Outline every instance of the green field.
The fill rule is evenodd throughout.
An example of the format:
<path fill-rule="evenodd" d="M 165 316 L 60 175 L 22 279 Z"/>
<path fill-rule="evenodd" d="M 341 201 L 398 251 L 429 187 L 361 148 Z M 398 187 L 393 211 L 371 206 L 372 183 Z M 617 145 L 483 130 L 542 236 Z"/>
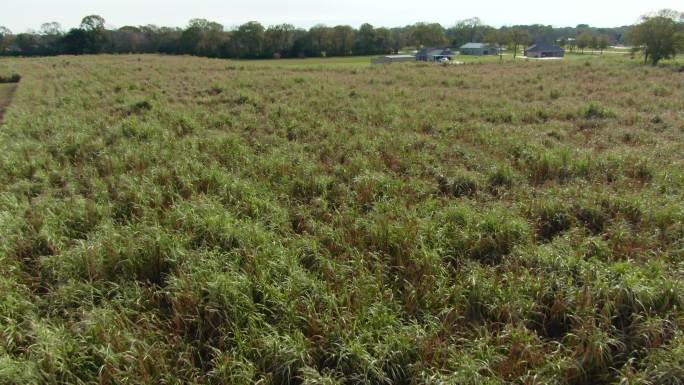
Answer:
<path fill-rule="evenodd" d="M 366 67 L 370 65 L 373 56 L 356 56 L 354 57 L 316 58 L 294 59 L 264 60 L 233 60 L 233 62 L 240 63 L 247 66 L 261 66 L 290 68 L 309 68 L 314 67 L 320 69 L 337 69 Z M 454 62 L 473 63 L 498 63 L 501 59 L 497 56 L 479 56 L 456 55 L 453 60 Z M 504 61 L 512 61 L 512 55 L 504 55 Z M 428 64 L 428 63 L 395 63 L 399 65 Z M 429 63 L 430 64 L 438 65 L 435 63 Z"/>
<path fill-rule="evenodd" d="M 592 56 L 549 62 L 523 60 L 447 66 L 420 64 L 370 66 L 369 58 L 233 61 L 187 57 L 129 55 L 0 60 L 0 74 L 21 73 L 22 79 L 0 127 L 0 384 L 682 384 L 684 369 L 684 78 L 673 66 L 651 67 L 618 55 Z"/>
<path fill-rule="evenodd" d="M 358 56 L 354 57 L 313 58 L 293 59 L 265 60 L 230 60 L 237 65 L 245 66 L 276 67 L 294 69 L 315 68 L 320 70 L 331 69 L 345 69 L 364 68 L 369 66 L 373 56 Z M 639 58 L 630 58 L 629 51 L 609 49 L 602 55 L 597 52 L 587 52 L 583 54 L 578 52 L 568 52 L 563 60 L 567 62 L 578 61 L 597 61 L 604 64 L 616 62 L 620 65 L 628 62 L 639 63 Z M 502 59 L 498 55 L 480 56 L 459 55 L 453 57 L 453 63 L 476 64 L 500 63 Z M 680 65 L 684 64 L 680 58 L 673 60 L 666 60 L 662 62 L 664 66 Z M 508 52 L 503 55 L 504 63 L 514 61 L 512 53 Z M 393 65 L 440 65 L 435 63 L 396 63 Z M 521 53 L 516 60 L 524 60 Z"/>
<path fill-rule="evenodd" d="M 352 57 L 315 58 L 313 58 L 266 60 L 232 60 L 232 62 L 239 63 L 248 66 L 256 66 L 279 67 L 287 68 L 310 67 L 317 67 L 329 69 L 338 69 L 360 67 L 364 67 L 370 65 L 372 56 L 356 56 Z"/>

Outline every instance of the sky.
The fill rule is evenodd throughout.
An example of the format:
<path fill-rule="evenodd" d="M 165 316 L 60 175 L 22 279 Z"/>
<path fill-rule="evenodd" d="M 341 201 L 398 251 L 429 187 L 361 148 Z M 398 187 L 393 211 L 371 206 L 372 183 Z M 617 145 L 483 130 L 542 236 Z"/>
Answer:
<path fill-rule="evenodd" d="M 0 26 L 5 26 L 16 33 L 39 29 L 41 23 L 57 21 L 66 29 L 78 26 L 83 15 L 98 14 L 105 18 L 108 27 L 154 24 L 161 26 L 184 27 L 191 18 L 204 18 L 221 23 L 228 28 L 253 20 L 258 21 L 265 25 L 288 23 L 307 28 L 317 24 L 335 25 L 345 24 L 357 27 L 366 21 L 376 26 L 396 27 L 421 21 L 441 23 L 445 27 L 452 26 L 459 20 L 478 16 L 484 23 L 495 26 L 522 24 L 542 24 L 560 27 L 587 24 L 598 27 L 611 27 L 633 24 L 641 15 L 665 8 L 684 10 L 684 2 L 680 0 L 523 0 L 341 0 L 122 0 L 22 0 L 13 2 L 11 6 L 4 7 L 0 13 Z"/>

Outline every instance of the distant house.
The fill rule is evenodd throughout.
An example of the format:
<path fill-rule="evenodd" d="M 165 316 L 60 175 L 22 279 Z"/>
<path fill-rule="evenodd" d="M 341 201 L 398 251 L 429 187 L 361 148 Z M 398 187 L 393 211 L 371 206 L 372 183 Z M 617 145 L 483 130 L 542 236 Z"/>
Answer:
<path fill-rule="evenodd" d="M 558 45 L 548 44 L 534 44 L 524 50 L 524 56 L 532 58 L 543 58 L 564 57 L 565 50 Z"/>
<path fill-rule="evenodd" d="M 459 50 L 462 55 L 484 56 L 485 55 L 497 55 L 499 50 L 495 47 L 488 44 L 480 43 L 467 43 L 460 47 Z"/>
<path fill-rule="evenodd" d="M 371 60 L 372 64 L 387 64 L 403 62 L 412 62 L 416 61 L 416 56 L 410 55 L 387 55 L 383 56 L 375 57 Z"/>
<path fill-rule="evenodd" d="M 449 48 L 424 48 L 419 50 L 416 56 L 416 60 L 421 61 L 426 61 L 430 62 L 439 61 L 446 58 L 446 59 L 451 60 L 454 55 L 453 51 Z"/>

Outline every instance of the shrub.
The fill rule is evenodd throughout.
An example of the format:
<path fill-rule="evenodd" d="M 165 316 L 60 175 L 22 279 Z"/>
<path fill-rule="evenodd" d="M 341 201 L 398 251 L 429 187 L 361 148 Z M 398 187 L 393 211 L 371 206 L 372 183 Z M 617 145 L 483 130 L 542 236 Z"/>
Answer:
<path fill-rule="evenodd" d="M 658 85 L 660 86 L 654 86 L 653 93 L 654 95 L 660 97 L 669 96 L 671 93 L 668 89 L 663 86 Z"/>
<path fill-rule="evenodd" d="M 684 333 L 679 331 L 669 343 L 651 351 L 651 352 L 643 361 L 641 370 L 632 376 L 640 380 L 644 383 L 648 383 L 662 385 L 672 385 L 684 383 Z"/>
<path fill-rule="evenodd" d="M 477 192 L 478 188 L 478 184 L 476 180 L 471 176 L 466 174 L 462 174 L 454 177 L 451 183 L 451 190 L 453 195 L 457 197 L 464 196 L 472 196 Z"/>
<path fill-rule="evenodd" d="M 493 189 L 496 190 L 503 188 L 504 189 L 508 189 L 512 188 L 514 181 L 515 176 L 513 171 L 510 166 L 506 165 L 502 166 L 498 166 L 492 169 L 489 174 L 488 179 L 489 186 Z"/>
<path fill-rule="evenodd" d="M 136 281 L 143 284 L 149 284 L 163 286 L 170 271 L 177 261 L 178 245 L 173 238 L 156 227 L 138 226 L 115 227 L 111 226 L 104 226 L 90 236 L 92 240 L 54 258 L 45 261 L 45 267 L 53 273 L 55 279 L 59 281 L 65 277 L 77 277 L 93 281 L 130 282 Z"/>
<path fill-rule="evenodd" d="M 588 120 L 601 119 L 606 119 L 613 118 L 616 116 L 614 112 L 596 103 L 591 103 L 584 108 L 581 113 L 581 116 Z"/>
<path fill-rule="evenodd" d="M 11 74 L 13 75 L 5 76 L 0 75 L 0 84 L 7 83 L 17 83 L 21 80 L 21 76 L 18 74 Z"/>
<path fill-rule="evenodd" d="M 483 111 L 482 115 L 486 122 L 497 124 L 509 123 L 513 123 L 515 119 L 515 115 L 513 111 L 507 110 L 492 110 L 488 111 Z"/>
<path fill-rule="evenodd" d="M 528 228 L 526 223 L 520 219 L 508 216 L 501 212 L 495 212 L 486 213 L 483 219 L 474 224 L 471 229 L 470 238 L 470 246 L 468 249 L 469 256 L 480 261 L 494 263 L 498 262 L 504 256 L 509 254 L 515 246 L 526 240 L 528 236 Z"/>
<path fill-rule="evenodd" d="M 447 178 L 441 175 L 437 177 L 440 191 L 444 194 L 451 195 L 455 197 L 471 196 L 475 195 L 478 190 L 478 181 L 471 173 L 461 172 L 450 178 Z"/>
<path fill-rule="evenodd" d="M 596 237 L 592 237 L 587 239 L 583 245 L 586 251 L 585 252 L 584 257 L 589 258 L 596 258 L 603 261 L 607 261 L 611 259 L 612 250 L 608 242 L 600 238 Z"/>
<path fill-rule="evenodd" d="M 529 172 L 530 179 L 536 184 L 540 184 L 550 180 L 557 180 L 564 182 L 572 176 L 573 172 L 571 168 L 572 162 L 570 151 L 558 151 L 554 152 L 546 150 L 539 150 L 535 154 L 527 156 L 525 160 L 525 165 Z"/>
<path fill-rule="evenodd" d="M 626 161 L 627 164 L 625 172 L 626 176 L 631 178 L 636 179 L 642 182 L 648 182 L 652 180 L 655 174 L 655 171 L 649 160 L 646 158 L 637 158 L 639 159 Z"/>
<path fill-rule="evenodd" d="M 546 202 L 537 203 L 537 207 L 533 209 L 533 214 L 535 219 L 538 237 L 543 240 L 549 240 L 561 233 L 571 228 L 573 224 L 573 218 L 568 208 L 564 205 L 557 202 Z"/>
<path fill-rule="evenodd" d="M 573 212 L 575 217 L 594 234 L 599 234 L 603 231 L 609 219 L 605 212 L 603 210 L 601 206 L 595 204 L 585 205 L 576 204 L 573 208 Z"/>
<path fill-rule="evenodd" d="M 234 104 L 239 105 L 249 105 L 254 107 L 258 107 L 259 102 L 258 98 L 256 96 L 249 93 L 240 93 L 234 97 L 233 102 Z"/>
<path fill-rule="evenodd" d="M 485 263 L 497 263 L 512 251 L 514 247 L 527 241 L 529 237 L 529 229 L 527 223 L 519 218 L 512 216 L 504 210 L 495 209 L 484 213 L 478 213 L 463 207 L 448 209 L 443 215 L 441 219 L 443 223 L 440 233 L 446 243 L 445 248 L 447 255 L 458 258 L 467 257 Z"/>
<path fill-rule="evenodd" d="M 214 85 L 207 90 L 207 94 L 212 95 L 218 95 L 224 92 L 224 90 L 222 86 L 218 85 Z"/>
<path fill-rule="evenodd" d="M 134 114 L 138 114 L 147 111 L 151 110 L 153 107 L 152 103 L 148 100 L 144 100 L 135 103 L 131 105 L 129 109 L 129 113 Z"/>

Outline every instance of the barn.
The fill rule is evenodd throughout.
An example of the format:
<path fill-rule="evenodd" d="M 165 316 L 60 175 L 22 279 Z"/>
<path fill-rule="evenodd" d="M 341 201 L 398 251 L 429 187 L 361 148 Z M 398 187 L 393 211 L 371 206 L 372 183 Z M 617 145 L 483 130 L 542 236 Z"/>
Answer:
<path fill-rule="evenodd" d="M 451 60 L 454 55 L 453 51 L 449 48 L 424 48 L 419 50 L 416 56 L 416 60 L 421 61 L 431 61 L 429 62 L 439 61 L 445 58 Z"/>
<path fill-rule="evenodd" d="M 534 44 L 524 50 L 524 56 L 531 58 L 549 58 L 558 57 L 556 58 L 564 57 L 565 50 L 558 45 L 548 44 Z"/>
<path fill-rule="evenodd" d="M 375 57 L 371 60 L 372 64 L 387 64 L 403 62 L 412 62 L 416 61 L 416 57 L 412 55 L 387 55 L 383 56 Z"/>
<path fill-rule="evenodd" d="M 492 46 L 488 44 L 480 43 L 471 43 L 473 42 L 462 45 L 459 50 L 462 55 L 484 56 L 485 55 L 497 55 L 498 53 L 497 48 Z"/>

